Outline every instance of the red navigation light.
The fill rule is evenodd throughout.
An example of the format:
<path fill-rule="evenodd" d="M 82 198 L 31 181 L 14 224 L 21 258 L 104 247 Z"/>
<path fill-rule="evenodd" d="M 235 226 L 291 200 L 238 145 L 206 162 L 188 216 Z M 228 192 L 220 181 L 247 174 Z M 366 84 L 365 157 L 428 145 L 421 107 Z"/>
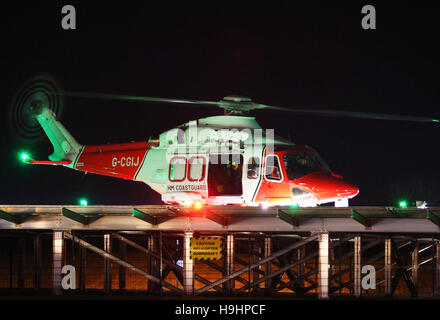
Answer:
<path fill-rule="evenodd" d="M 200 202 L 194 202 L 193 207 L 197 210 L 199 210 L 203 208 L 203 204 Z"/>

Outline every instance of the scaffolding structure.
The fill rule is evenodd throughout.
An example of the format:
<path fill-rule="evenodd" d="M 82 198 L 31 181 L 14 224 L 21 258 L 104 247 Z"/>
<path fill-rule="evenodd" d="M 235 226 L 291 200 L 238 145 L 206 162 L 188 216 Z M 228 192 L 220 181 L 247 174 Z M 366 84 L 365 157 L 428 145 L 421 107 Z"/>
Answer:
<path fill-rule="evenodd" d="M 55 295 L 97 291 L 109 294 L 128 292 L 157 295 L 202 296 L 208 295 L 225 296 L 235 295 L 314 297 L 325 299 L 342 296 L 357 297 L 383 297 L 402 296 L 439 298 L 440 291 L 440 208 L 348 207 L 288 208 L 211 207 L 207 206 L 200 210 L 175 206 L 89 206 L 0 206 L 0 235 L 3 245 L 0 261 L 0 291 L 12 294 L 25 291 L 40 292 L 47 291 Z M 222 239 L 222 256 L 220 260 L 191 260 L 191 238 L 217 237 Z M 74 289 L 63 289 L 62 282 L 66 273 L 62 268 L 67 265 L 74 267 L 76 277 Z"/>

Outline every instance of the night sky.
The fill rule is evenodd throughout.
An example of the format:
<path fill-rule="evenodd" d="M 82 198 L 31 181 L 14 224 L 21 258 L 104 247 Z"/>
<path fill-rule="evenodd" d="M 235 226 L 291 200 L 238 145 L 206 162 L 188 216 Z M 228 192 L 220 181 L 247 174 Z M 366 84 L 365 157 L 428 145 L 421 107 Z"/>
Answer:
<path fill-rule="evenodd" d="M 161 204 L 160 196 L 144 184 L 74 171 L 61 167 L 24 165 L 18 161 L 18 152 L 28 150 L 35 159 L 45 160 L 53 150 L 47 139 L 39 142 L 21 140 L 9 130 L 10 124 L 8 113 L 14 93 L 26 79 L 37 73 L 49 74 L 56 78 L 64 90 L 152 96 L 156 97 L 219 100 L 229 94 L 244 94 L 257 102 L 285 107 L 321 108 L 416 115 L 440 118 L 439 69 L 439 36 L 438 11 L 430 5 L 413 2 L 412 6 L 398 2 L 351 1 L 347 4 L 330 2 L 295 3 L 291 1 L 238 4 L 224 1 L 191 4 L 187 1 L 154 5 L 149 2 L 71 1 L 65 2 L 34 1 L 27 4 L 2 4 L 1 114 L 0 157 L 1 186 L 0 204 L 77 204 L 79 197 L 86 197 L 90 204 Z M 318 150 L 334 172 L 359 186 L 360 194 L 351 201 L 351 205 L 396 205 L 400 199 L 425 200 L 432 205 L 440 205 L 439 125 L 433 124 L 286 115 L 272 112 L 254 111 L 254 115 L 264 128 L 275 128 L 275 133 L 292 139 L 296 143 L 309 145 Z M 81 144 L 91 144 L 145 140 L 186 121 L 223 113 L 220 109 L 201 107 L 72 98 L 66 98 L 62 122 Z M 366 31 L 361 28 L 361 7 L 366 4 L 376 5 L 378 29 Z M 73 4 L 77 12 L 77 30 L 63 30 L 61 9 L 64 4 Z"/>

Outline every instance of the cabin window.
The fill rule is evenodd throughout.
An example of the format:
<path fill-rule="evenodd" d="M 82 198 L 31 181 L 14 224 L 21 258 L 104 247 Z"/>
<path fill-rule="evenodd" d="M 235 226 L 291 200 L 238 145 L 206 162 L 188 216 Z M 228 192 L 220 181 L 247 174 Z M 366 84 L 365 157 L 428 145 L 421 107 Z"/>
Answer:
<path fill-rule="evenodd" d="M 205 171 L 206 161 L 204 157 L 191 157 L 189 160 L 189 165 L 188 172 L 189 170 L 188 176 L 188 180 L 191 181 L 200 181 L 204 179 Z"/>
<path fill-rule="evenodd" d="M 241 154 L 223 154 L 221 155 L 210 155 L 208 169 L 208 192 L 209 196 L 242 196 L 242 180 L 243 158 Z"/>
<path fill-rule="evenodd" d="M 175 157 L 170 160 L 169 176 L 169 180 L 177 182 L 182 181 L 185 179 L 186 175 L 186 170 L 187 162 L 185 157 Z"/>
<path fill-rule="evenodd" d="M 247 177 L 249 179 L 257 179 L 259 176 L 259 168 L 260 162 L 259 158 L 255 157 L 251 157 L 248 162 Z"/>
<path fill-rule="evenodd" d="M 282 175 L 280 165 L 277 157 L 273 155 L 269 155 L 271 156 L 267 156 L 266 160 L 265 169 L 265 176 L 267 180 L 272 180 L 277 181 L 282 180 Z"/>

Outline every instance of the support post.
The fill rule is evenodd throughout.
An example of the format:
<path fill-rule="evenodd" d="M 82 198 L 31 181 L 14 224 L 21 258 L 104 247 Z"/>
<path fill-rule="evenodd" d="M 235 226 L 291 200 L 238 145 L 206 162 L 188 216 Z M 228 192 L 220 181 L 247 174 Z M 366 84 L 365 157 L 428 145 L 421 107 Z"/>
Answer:
<path fill-rule="evenodd" d="M 64 246 L 63 231 L 54 231 L 53 236 L 53 273 L 52 282 L 53 280 L 52 289 L 54 295 L 60 295 L 62 292 L 61 282 L 62 278 L 63 256 Z"/>
<path fill-rule="evenodd" d="M 34 271 L 33 278 L 34 286 L 34 290 L 39 290 L 41 286 L 41 248 L 40 244 L 41 240 L 39 233 L 34 237 L 33 242 L 34 246 L 33 250 L 34 260 Z"/>
<path fill-rule="evenodd" d="M 157 274 L 160 281 L 159 286 L 159 291 L 162 292 L 163 284 L 163 241 L 163 236 L 162 231 L 158 231 L 157 233 L 158 237 L 159 250 L 158 272 L 158 274 Z"/>
<path fill-rule="evenodd" d="M 391 239 L 385 239 L 385 257 L 384 255 L 385 261 L 384 260 L 385 267 L 385 295 L 391 295 L 392 287 L 391 266 Z"/>
<path fill-rule="evenodd" d="M 86 260 L 87 262 L 86 258 L 87 252 L 85 247 L 81 246 L 79 246 L 79 251 L 80 255 L 79 262 L 80 263 L 79 268 L 79 290 L 81 291 L 85 291 L 86 287 Z"/>
<path fill-rule="evenodd" d="M 24 287 L 24 280 L 25 260 L 26 251 L 25 244 L 25 239 L 21 236 L 18 241 L 18 263 L 17 268 L 18 266 L 17 283 L 17 288 L 19 289 L 23 289 Z"/>
<path fill-rule="evenodd" d="M 319 286 L 318 297 L 321 299 L 325 299 L 329 297 L 329 276 L 328 278 L 329 272 L 329 237 L 328 233 L 323 233 L 318 236 L 319 246 Z"/>
<path fill-rule="evenodd" d="M 183 251 L 183 263 L 184 261 L 183 269 L 184 287 L 184 291 L 185 295 L 193 295 L 194 291 L 194 268 L 193 261 L 190 256 L 190 242 L 194 232 L 186 231 L 184 232 Z"/>
<path fill-rule="evenodd" d="M 433 249 L 435 253 L 434 266 L 434 270 L 435 274 L 434 279 L 434 296 L 439 298 L 440 294 L 440 240 L 435 240 L 434 243 L 434 247 Z"/>
<path fill-rule="evenodd" d="M 12 290 L 13 288 L 13 279 L 14 261 L 14 256 L 13 239 L 16 240 L 13 238 L 9 238 L 9 289 Z"/>
<path fill-rule="evenodd" d="M 419 267 L 418 258 L 418 245 L 416 241 L 416 244 L 411 254 L 412 264 L 412 269 L 411 276 L 415 287 L 417 288 L 418 272 Z"/>
<path fill-rule="evenodd" d="M 148 263 L 148 270 L 151 275 L 160 279 L 159 264 L 159 260 L 151 255 L 147 255 Z M 157 237 L 155 233 L 152 233 L 147 235 L 147 249 L 152 252 L 157 253 L 159 245 Z M 157 292 L 161 290 L 160 285 L 150 280 L 148 280 L 148 291 L 153 292 Z"/>
<path fill-rule="evenodd" d="M 112 288 L 112 279 L 111 262 L 109 258 L 104 257 L 104 290 L 106 294 L 110 293 L 110 292 Z M 104 251 L 108 253 L 111 253 L 111 235 L 109 234 L 105 234 L 104 237 Z"/>
<path fill-rule="evenodd" d="M 305 273 L 305 268 L 306 264 L 305 262 L 303 263 L 298 264 L 298 276 L 299 280 L 298 283 L 301 288 L 304 288 L 304 280 L 303 276 Z M 298 261 L 303 259 L 306 255 L 306 248 L 305 246 L 301 246 L 301 247 L 297 249 L 297 259 Z"/>
<path fill-rule="evenodd" d="M 269 257 L 272 253 L 272 240 L 270 236 L 266 236 L 264 239 L 264 258 L 265 258 Z M 265 276 L 267 276 L 272 273 L 272 264 L 269 260 L 265 265 Z M 270 289 L 272 285 L 272 278 L 268 278 L 265 282 L 265 286 L 266 290 Z"/>
<path fill-rule="evenodd" d="M 125 290 L 126 286 L 126 269 L 125 267 L 120 265 L 119 268 L 119 290 Z M 119 241 L 119 245 L 120 257 L 122 260 L 127 261 L 127 254 L 126 249 L 127 247 L 125 242 Z"/>
<path fill-rule="evenodd" d="M 232 234 L 227 234 L 225 238 L 225 255 L 224 259 L 225 263 L 224 266 L 225 272 L 224 276 L 227 276 L 234 272 L 234 235 Z M 235 279 L 234 281 L 233 279 L 226 282 L 225 281 L 224 288 L 225 288 L 227 292 L 231 290 L 235 287 Z"/>
<path fill-rule="evenodd" d="M 329 271 L 329 286 L 331 290 L 332 286 L 333 288 L 334 282 L 335 267 L 334 263 L 335 259 L 335 248 L 333 245 L 329 250 L 329 262 L 330 266 Z M 330 242 L 331 244 L 331 241 Z"/>
<path fill-rule="evenodd" d="M 253 262 L 257 262 L 261 260 L 261 255 L 262 251 L 257 238 L 256 240 L 252 242 Z M 253 272 L 252 276 L 253 282 L 254 282 L 258 281 L 260 277 L 260 272 L 258 271 L 262 271 L 262 265 L 258 266 L 260 267 L 254 269 Z M 253 287 L 253 291 L 258 293 L 261 288 L 261 284 L 259 283 Z"/>
<path fill-rule="evenodd" d="M 361 293 L 361 238 L 360 236 L 356 236 L 355 238 L 354 236 L 354 266 L 353 264 L 354 272 L 354 293 L 355 297 L 360 297 Z"/>

